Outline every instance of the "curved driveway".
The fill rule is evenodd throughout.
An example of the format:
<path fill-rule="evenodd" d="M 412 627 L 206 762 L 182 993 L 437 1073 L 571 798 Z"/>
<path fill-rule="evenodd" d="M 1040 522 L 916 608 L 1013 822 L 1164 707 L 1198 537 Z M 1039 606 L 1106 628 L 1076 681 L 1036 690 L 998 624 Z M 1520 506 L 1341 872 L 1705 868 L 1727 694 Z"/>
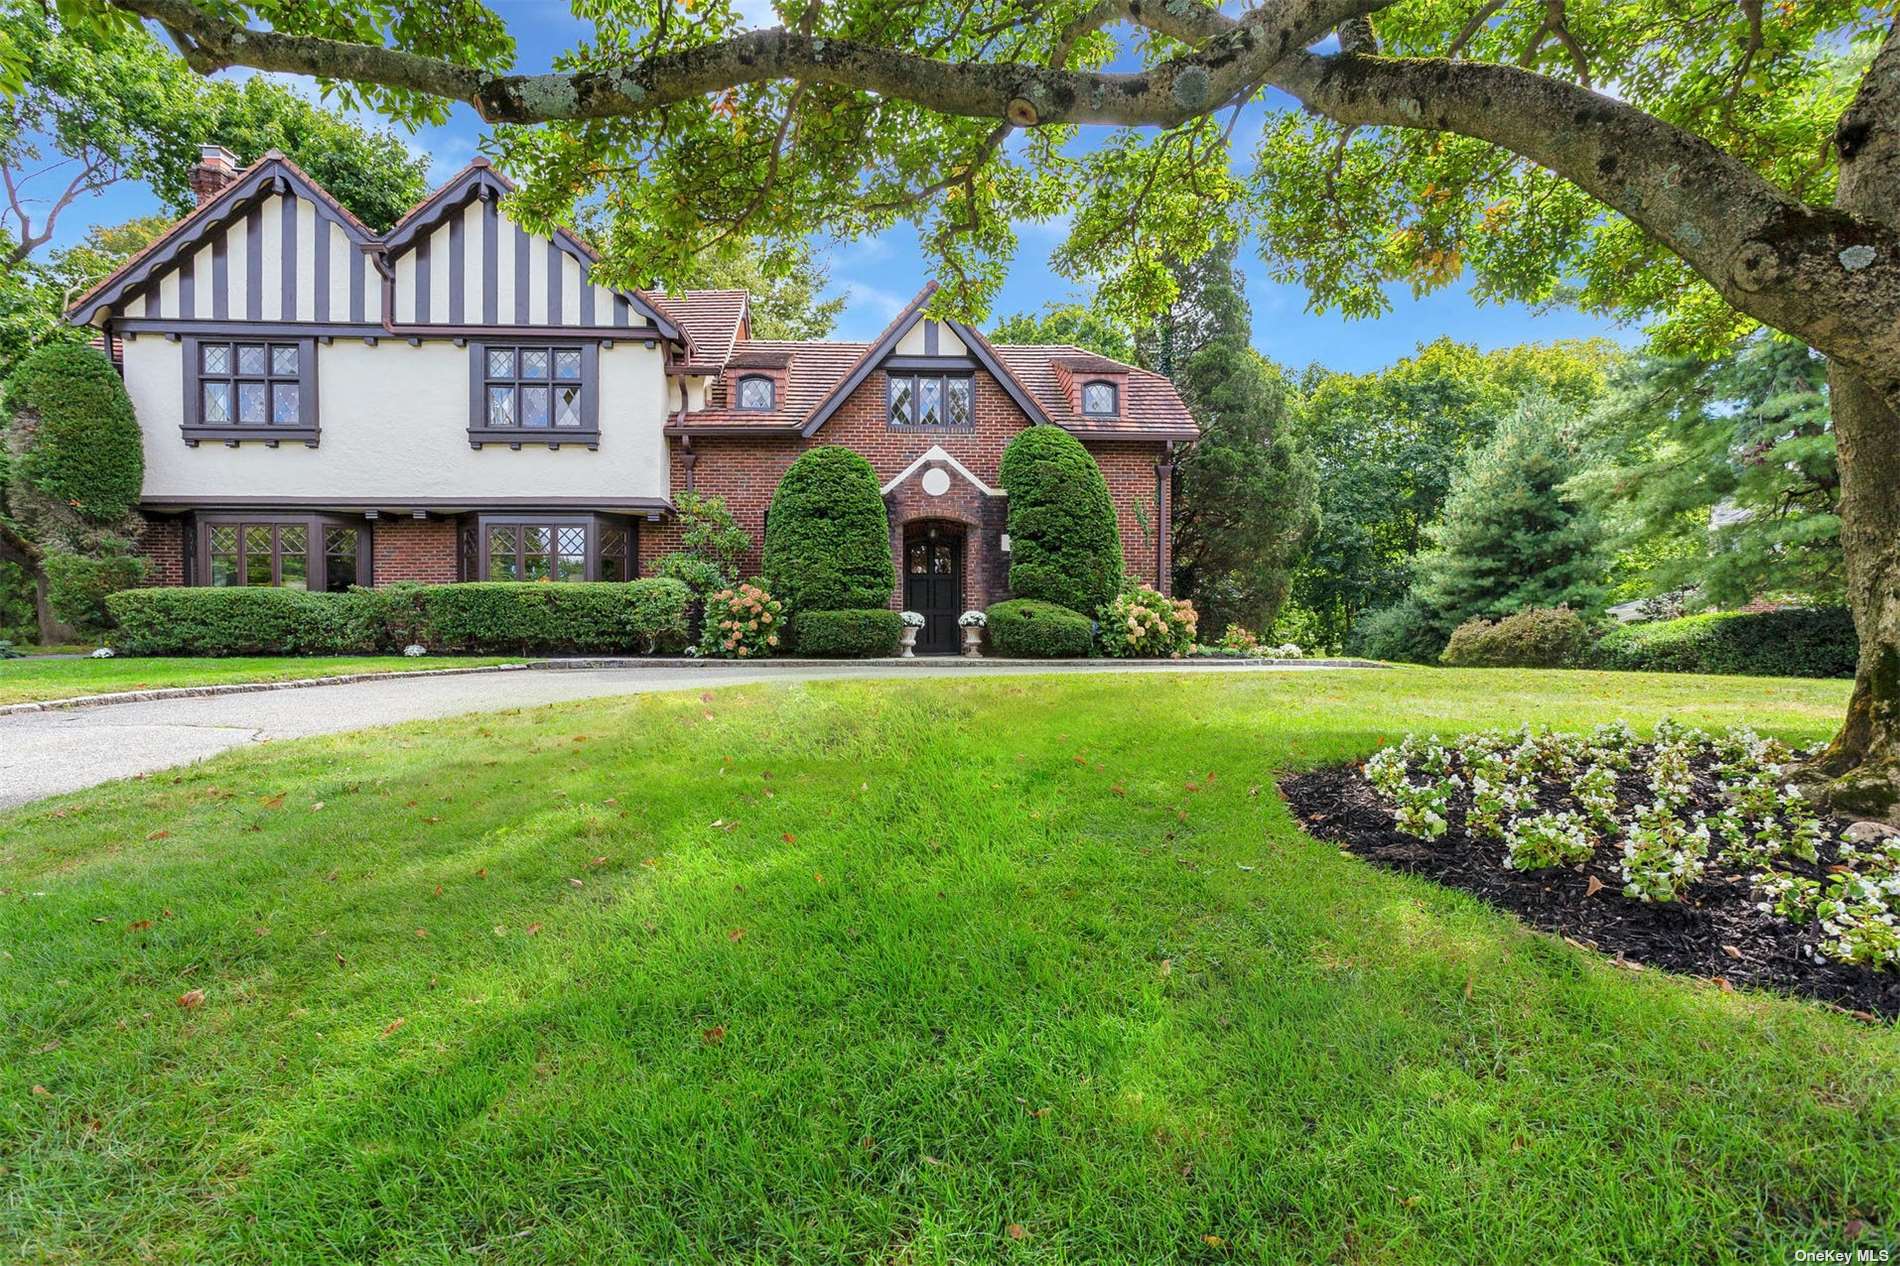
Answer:
<path fill-rule="evenodd" d="M 406 678 L 400 675 L 349 684 L 137 702 L 0 716 L 0 808 L 205 758 L 246 743 L 295 738 L 424 719 L 614 695 L 780 681 L 1091 672 L 1310 672 L 1324 665 L 1183 665 L 1177 662 L 1120 665 L 952 664 L 765 666 L 755 668 L 658 666 L 499 672 Z"/>

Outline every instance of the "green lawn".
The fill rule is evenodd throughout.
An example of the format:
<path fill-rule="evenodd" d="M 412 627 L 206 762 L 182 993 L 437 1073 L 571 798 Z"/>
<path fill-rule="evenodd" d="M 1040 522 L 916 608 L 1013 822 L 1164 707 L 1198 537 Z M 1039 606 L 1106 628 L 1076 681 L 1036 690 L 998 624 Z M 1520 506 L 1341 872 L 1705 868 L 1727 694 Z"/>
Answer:
<path fill-rule="evenodd" d="M 0 1257 L 61 1262 L 1208 1261 L 1448 1262 L 1787 1261 L 1792 1248 L 1891 1242 L 1900 1229 L 1900 1036 L 1814 1005 L 1619 968 L 1429 883 L 1378 871 L 1301 835 L 1273 790 L 1277 770 L 1360 755 L 1408 728 L 1679 717 L 1708 725 L 1747 721 L 1804 741 L 1827 732 L 1847 683 L 1569 673 L 1396 671 L 776 685 L 592 702 L 270 746 L 0 817 Z"/>
<path fill-rule="evenodd" d="M 440 657 L 365 656 L 353 657 L 165 658 L 120 657 L 104 660 L 80 659 L 0 659 L 0 705 L 60 699 L 120 691 L 300 679 L 348 673 L 393 672 L 462 667 L 508 662 L 507 657 Z"/>

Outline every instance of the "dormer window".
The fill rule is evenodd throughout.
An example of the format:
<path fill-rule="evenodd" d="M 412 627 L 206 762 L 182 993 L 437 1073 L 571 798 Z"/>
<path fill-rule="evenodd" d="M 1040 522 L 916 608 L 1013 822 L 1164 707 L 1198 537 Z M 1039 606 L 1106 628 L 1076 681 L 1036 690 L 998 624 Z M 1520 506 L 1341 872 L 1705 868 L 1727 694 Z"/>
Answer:
<path fill-rule="evenodd" d="M 772 411 L 775 407 L 775 382 L 769 377 L 758 375 L 750 375 L 740 378 L 738 385 L 738 408 L 749 411 Z"/>
<path fill-rule="evenodd" d="M 1120 415 L 1117 385 L 1110 382 L 1097 380 L 1085 383 L 1082 390 L 1082 412 L 1086 417 L 1115 417 Z"/>

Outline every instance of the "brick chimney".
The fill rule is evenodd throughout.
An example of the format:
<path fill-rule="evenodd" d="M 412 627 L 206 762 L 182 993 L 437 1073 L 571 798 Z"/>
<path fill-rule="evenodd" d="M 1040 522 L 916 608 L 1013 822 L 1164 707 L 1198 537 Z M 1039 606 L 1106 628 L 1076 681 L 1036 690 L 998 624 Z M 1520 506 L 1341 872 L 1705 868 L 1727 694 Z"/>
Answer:
<path fill-rule="evenodd" d="M 223 146 L 207 144 L 202 146 L 200 160 L 190 169 L 188 180 L 199 206 L 204 205 L 237 179 L 240 170 L 236 156 Z"/>

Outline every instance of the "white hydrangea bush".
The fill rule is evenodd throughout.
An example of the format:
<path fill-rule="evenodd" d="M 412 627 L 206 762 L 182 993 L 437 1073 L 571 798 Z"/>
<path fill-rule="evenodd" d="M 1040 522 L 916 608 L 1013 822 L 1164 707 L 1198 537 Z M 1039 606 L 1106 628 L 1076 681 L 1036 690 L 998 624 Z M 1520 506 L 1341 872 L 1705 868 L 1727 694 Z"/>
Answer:
<path fill-rule="evenodd" d="M 1743 727 L 1715 734 L 1665 718 L 1645 742 L 1622 720 L 1580 734 L 1524 726 L 1465 734 L 1452 741 L 1414 734 L 1379 750 L 1362 767 L 1367 783 L 1392 812 L 1396 830 L 1427 841 L 1446 837 L 1456 822 L 1473 841 L 1502 846 L 1504 866 L 1524 872 L 1588 863 L 1606 845 L 1618 866 L 1624 897 L 1655 905 L 1679 901 L 1713 870 L 1752 889 L 1757 910 L 1804 929 L 1816 939 L 1805 950 L 1817 959 L 1900 970 L 1900 836 L 1831 840 L 1819 811 L 1787 778 L 1799 754 L 1782 741 Z M 1819 875 L 1824 848 L 1837 858 Z"/>

